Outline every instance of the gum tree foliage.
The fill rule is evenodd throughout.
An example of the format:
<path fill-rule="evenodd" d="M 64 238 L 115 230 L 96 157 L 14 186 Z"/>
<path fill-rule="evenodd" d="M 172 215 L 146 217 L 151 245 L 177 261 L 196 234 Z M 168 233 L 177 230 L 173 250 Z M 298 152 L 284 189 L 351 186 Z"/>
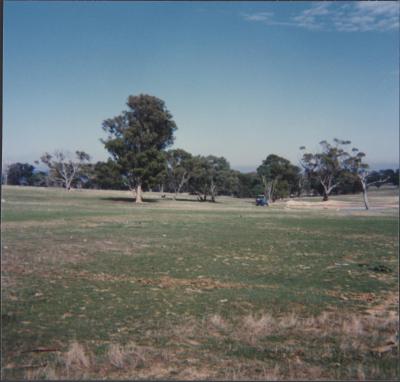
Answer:
<path fill-rule="evenodd" d="M 264 194 L 269 200 L 274 201 L 279 198 L 287 197 L 291 194 L 298 192 L 299 184 L 300 171 L 299 167 L 292 165 L 289 160 L 274 154 L 270 154 L 257 169 L 257 172 L 261 179 L 264 190 Z"/>
<path fill-rule="evenodd" d="M 383 184 L 382 180 L 384 179 L 388 179 L 386 183 L 390 183 L 394 185 L 398 185 L 399 183 L 399 170 L 397 169 L 396 171 L 392 169 L 383 169 L 385 170 L 373 171 L 368 175 L 368 181 L 370 182 L 374 182 L 374 186 L 379 189 L 382 184 Z"/>
<path fill-rule="evenodd" d="M 60 184 L 68 191 L 70 190 L 74 182 L 79 179 L 80 176 L 84 175 L 84 166 L 90 161 L 90 156 L 83 151 L 75 151 L 75 156 L 68 152 L 57 150 L 52 154 L 46 153 L 41 157 L 41 161 L 47 166 L 49 170 L 48 175 L 51 181 L 56 185 Z"/>
<path fill-rule="evenodd" d="M 197 156 L 193 157 L 192 175 L 189 184 L 190 191 L 197 196 L 200 201 L 206 201 L 209 196 L 211 201 L 215 203 L 217 194 L 232 194 L 238 183 L 237 173 L 231 169 L 228 161 L 223 157 L 218 157 L 211 155 L 206 157 L 202 156 Z"/>
<path fill-rule="evenodd" d="M 235 195 L 240 198 L 253 198 L 260 194 L 264 192 L 264 188 L 261 182 L 260 176 L 256 172 L 246 173 L 242 173 L 238 172 L 237 177 L 238 175 L 238 185 L 237 190 Z"/>
<path fill-rule="evenodd" d="M 12 164 L 8 166 L 7 173 L 7 184 L 12 185 L 33 185 L 34 167 L 28 163 L 21 163 L 17 162 Z"/>
<path fill-rule="evenodd" d="M 35 171 L 31 179 L 31 183 L 30 185 L 38 187 L 48 187 L 49 185 L 49 180 L 48 175 L 46 172 L 42 171 L 37 171 L 36 173 Z"/>
<path fill-rule="evenodd" d="M 177 194 L 181 192 L 182 188 L 187 184 L 193 174 L 193 158 L 191 154 L 182 149 L 174 149 L 166 152 L 166 180 L 170 188 L 174 194 L 174 199 L 176 199 Z"/>
<path fill-rule="evenodd" d="M 128 188 L 124 182 L 119 170 L 119 168 L 113 160 L 109 159 L 105 162 L 99 161 L 94 164 L 92 168 L 90 182 L 93 188 L 105 189 L 122 190 L 127 190 Z"/>
<path fill-rule="evenodd" d="M 329 196 L 334 189 L 338 187 L 345 169 L 344 163 L 349 156 L 344 147 L 352 142 L 345 140 L 340 140 L 335 138 L 333 144 L 331 144 L 325 140 L 320 142 L 321 148 L 321 152 L 313 153 L 305 152 L 305 146 L 299 147 L 303 152 L 300 162 L 309 179 L 315 178 L 321 184 L 323 191 L 323 200 L 327 201 Z"/>
<path fill-rule="evenodd" d="M 382 178 L 375 180 L 370 179 L 369 165 L 363 162 L 363 160 L 367 154 L 359 151 L 357 148 L 353 148 L 352 151 L 353 155 L 349 156 L 345 162 L 346 169 L 353 174 L 358 177 L 362 187 L 363 198 L 365 207 L 368 211 L 369 207 L 368 196 L 368 187 L 377 183 L 381 184 L 385 183 L 390 180 L 390 176 L 386 176 L 386 178 Z"/>
<path fill-rule="evenodd" d="M 159 175 L 164 169 L 164 158 L 163 151 L 172 144 L 174 139 L 173 135 L 177 127 L 170 113 L 162 100 L 150 95 L 141 94 L 137 96 L 129 96 L 127 103 L 128 110 L 123 111 L 121 115 L 103 121 L 103 129 L 109 136 L 102 141 L 114 160 L 126 184 L 136 194 L 136 203 L 142 203 L 142 190 L 156 183 Z"/>

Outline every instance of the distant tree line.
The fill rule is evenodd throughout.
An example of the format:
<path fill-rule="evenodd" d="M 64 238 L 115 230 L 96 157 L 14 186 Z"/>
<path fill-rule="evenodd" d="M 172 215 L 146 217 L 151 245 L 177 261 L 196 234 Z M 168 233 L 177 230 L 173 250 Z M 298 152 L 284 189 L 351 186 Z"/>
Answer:
<path fill-rule="evenodd" d="M 226 195 L 242 198 L 253 198 L 262 193 L 272 202 L 279 199 L 304 195 L 321 195 L 325 201 L 333 194 L 363 193 L 366 205 L 368 209 L 367 190 L 372 185 L 378 188 L 386 182 L 399 186 L 399 170 L 388 169 L 379 171 L 369 171 L 368 166 L 364 161 L 366 155 L 354 147 L 350 152 L 346 149 L 351 142 L 336 139 L 331 143 L 324 141 L 320 142 L 321 149 L 317 153 L 308 152 L 304 146 L 300 147 L 301 156 L 299 166 L 292 164 L 289 160 L 274 154 L 268 155 L 254 172 L 244 173 L 232 169 L 225 157 L 194 155 L 182 149 L 169 149 L 174 140 L 174 132 L 178 129 L 163 101 L 155 97 L 141 94 L 137 96 L 129 96 L 127 103 L 127 109 L 118 116 L 103 121 L 103 129 L 108 135 L 102 141 L 111 157 L 106 161 L 90 162 L 90 156 L 82 151 L 77 151 L 73 154 L 62 151 L 56 151 L 52 154 L 44 153 L 39 161 L 35 161 L 35 166 L 28 163 L 13 163 L 2 169 L 2 184 L 27 186 L 75 188 L 129 190 L 133 192 L 137 202 L 142 202 L 142 192 L 147 191 L 169 192 L 176 198 L 184 191 L 197 196 L 198 200 L 215 202 L 218 195 Z M 39 163 L 46 167 L 46 171 L 38 169 Z"/>

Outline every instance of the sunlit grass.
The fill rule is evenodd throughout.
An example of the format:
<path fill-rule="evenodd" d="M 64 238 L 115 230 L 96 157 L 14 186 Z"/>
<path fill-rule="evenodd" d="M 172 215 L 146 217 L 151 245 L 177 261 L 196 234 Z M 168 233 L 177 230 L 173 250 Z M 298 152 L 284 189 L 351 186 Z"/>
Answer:
<path fill-rule="evenodd" d="M 284 201 L 269 208 L 255 207 L 253 201 L 222 197 L 217 204 L 198 202 L 187 194 L 176 201 L 160 198 L 159 194 L 149 194 L 150 202 L 136 207 L 127 192 L 81 191 L 66 192 L 54 189 L 5 187 L 3 191 L 2 260 L 2 338 L 3 376 L 10 378 L 153 378 L 192 379 L 223 378 L 227 379 L 304 378 L 360 379 L 363 375 L 367 378 L 398 378 L 396 338 L 397 309 L 398 231 L 397 210 L 390 208 L 374 211 L 300 210 L 287 208 Z M 382 194 L 382 198 L 397 196 L 393 191 Z M 341 197 L 341 200 L 353 201 L 357 196 Z M 376 193 L 370 199 L 378 203 L 380 194 Z M 44 348 L 58 351 L 32 352 Z"/>

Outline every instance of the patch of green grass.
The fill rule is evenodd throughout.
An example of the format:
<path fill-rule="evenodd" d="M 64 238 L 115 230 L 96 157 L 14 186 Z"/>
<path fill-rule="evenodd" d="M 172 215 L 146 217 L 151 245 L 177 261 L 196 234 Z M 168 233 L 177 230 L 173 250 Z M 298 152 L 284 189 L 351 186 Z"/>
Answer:
<path fill-rule="evenodd" d="M 362 313 L 372 304 L 365 296 L 372 295 L 376 304 L 397 290 L 398 219 L 392 214 L 356 216 L 314 211 L 288 211 L 278 206 L 262 210 L 245 201 L 225 198 L 218 204 L 158 200 L 141 206 L 125 202 L 119 192 L 66 192 L 59 190 L 9 187 L 3 190 L 3 273 L 7 282 L 3 288 L 2 317 L 3 338 L 2 355 L 4 364 L 28 360 L 31 354 L 21 352 L 39 347 L 60 346 L 64 349 L 73 341 L 85 343 L 97 354 L 104 354 L 107 343 L 137 343 L 171 350 L 180 342 L 170 329 L 191 320 L 202 322 L 215 313 L 232 322 L 251 313 L 266 312 L 277 317 L 295 312 L 302 317 L 314 316 L 333 309 L 343 314 Z M 283 361 L 293 349 L 275 347 L 283 338 L 277 334 L 266 337 L 256 347 L 228 337 L 211 337 L 206 334 L 201 346 L 187 345 L 192 357 L 201 357 L 201 347 L 216 356 L 222 354 L 228 359 L 268 361 L 272 365 Z M 303 362 L 324 368 L 324 363 L 338 363 L 347 367 L 327 376 L 347 378 L 353 375 L 349 368 L 352 362 L 358 362 L 361 353 L 345 354 L 333 338 L 329 340 L 334 351 L 326 360 L 316 355 L 321 342 L 294 336 L 295 348 L 304 348 Z M 387 355 L 379 360 L 375 355 L 363 360 L 367 367 L 382 370 L 382 375 L 395 375 L 393 356 Z M 7 376 L 21 375 L 16 371 L 9 371 Z"/>

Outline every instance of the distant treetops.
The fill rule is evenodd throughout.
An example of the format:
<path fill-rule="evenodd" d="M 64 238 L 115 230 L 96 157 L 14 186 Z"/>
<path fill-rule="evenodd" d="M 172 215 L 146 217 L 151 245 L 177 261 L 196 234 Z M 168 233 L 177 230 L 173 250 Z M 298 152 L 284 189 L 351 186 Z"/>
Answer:
<path fill-rule="evenodd" d="M 59 150 L 51 154 L 45 153 L 41 158 L 41 163 L 47 167 L 48 171 L 36 171 L 34 166 L 27 163 L 14 163 L 3 168 L 2 175 L 2 184 L 43 186 L 62 186 L 67 190 L 76 187 L 131 190 L 137 203 L 143 203 L 143 191 L 150 190 L 173 193 L 175 199 L 181 191 L 197 195 L 198 200 L 215 202 L 218 195 L 229 195 L 239 197 L 254 197 L 262 193 L 271 201 L 292 196 L 318 194 L 323 196 L 323 200 L 327 200 L 332 193 L 348 193 L 363 192 L 365 205 L 368 209 L 367 189 L 371 184 L 379 188 L 384 182 L 399 186 L 399 170 L 369 171 L 369 166 L 364 162 L 365 154 L 354 147 L 349 153 L 346 149 L 351 141 L 335 139 L 330 143 L 325 140 L 320 142 L 321 149 L 314 153 L 308 152 L 304 146 L 300 147 L 301 158 L 297 167 L 288 160 L 272 153 L 261 163 L 256 172 L 244 173 L 231 169 L 229 163 L 224 157 L 193 155 L 182 149 L 168 149 L 173 143 L 177 126 L 163 100 L 150 95 L 142 94 L 135 96 L 129 96 L 126 104 L 127 108 L 119 115 L 105 120 L 101 126 L 108 136 L 101 140 L 111 157 L 105 162 L 90 163 L 90 156 L 82 151 L 77 151 L 73 154 Z"/>

